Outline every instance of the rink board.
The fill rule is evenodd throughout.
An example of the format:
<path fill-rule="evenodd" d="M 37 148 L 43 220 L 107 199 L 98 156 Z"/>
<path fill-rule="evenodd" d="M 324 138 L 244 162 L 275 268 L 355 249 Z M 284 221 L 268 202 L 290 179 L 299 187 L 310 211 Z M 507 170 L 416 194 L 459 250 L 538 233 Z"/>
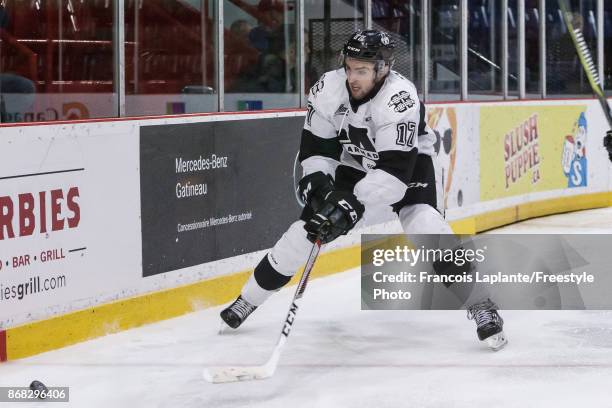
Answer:
<path fill-rule="evenodd" d="M 305 112 L 299 110 L 243 114 L 203 115 L 55 123 L 0 127 L 0 229 L 0 360 L 16 359 L 222 303 L 234 298 L 249 273 L 298 210 L 294 192 L 293 159 L 299 143 L 299 128 Z M 442 207 L 457 232 L 473 233 L 536 216 L 610 205 L 608 158 L 600 142 L 607 126 L 595 100 L 431 105 L 427 120 L 437 135 L 438 174 L 443 183 Z M 234 195 L 242 174 L 257 175 L 257 166 L 280 169 L 269 193 L 278 191 L 272 202 L 286 204 L 274 210 L 282 221 L 257 242 L 259 228 L 255 222 L 267 219 L 261 203 L 270 199 L 256 194 Z M 160 174 L 148 174 L 148 188 L 143 190 L 143 161 L 142 128 L 164 127 L 213 129 L 209 137 L 197 132 L 186 136 L 171 130 L 166 137 L 186 140 L 177 154 L 168 156 L 162 145 L 148 145 L 153 170 L 157 159 L 169 167 Z M 265 145 L 255 159 L 242 157 L 220 146 L 227 122 L 246 121 L 256 123 L 248 127 L 253 145 L 282 139 L 283 153 L 277 156 L 272 146 L 265 152 Z M 314 276 L 323 276 L 359 265 L 358 238 L 354 233 L 331 244 L 320 259 Z M 226 158 L 230 166 L 187 174 L 176 169 L 176 156 L 210 157 L 213 153 Z M 142 249 L 146 242 L 157 246 L 162 239 L 166 243 L 151 252 L 188 260 L 147 275 Z M 360 231 L 400 232 L 400 226 L 390 212 L 370 221 Z M 172 222 L 157 229 L 157 235 L 146 232 L 156 218 L 168 222 L 163 212 L 147 217 L 143 212 L 143 200 L 151 210 L 163 208 Z M 208 187 L 205 194 L 193 188 L 194 195 L 179 198 L 173 182 Z M 271 118 L 284 118 L 290 126 L 263 126 Z M 247 182 L 255 187 L 266 182 L 255 177 Z M 229 205 L 239 205 L 228 215 L 222 211 Z M 508 177 L 508 167 L 520 169 Z M 160 190 L 155 190 L 155 179 L 160 179 Z M 192 225 L 186 231 L 175 224 Z M 173 236 L 180 245 L 172 246 Z"/>

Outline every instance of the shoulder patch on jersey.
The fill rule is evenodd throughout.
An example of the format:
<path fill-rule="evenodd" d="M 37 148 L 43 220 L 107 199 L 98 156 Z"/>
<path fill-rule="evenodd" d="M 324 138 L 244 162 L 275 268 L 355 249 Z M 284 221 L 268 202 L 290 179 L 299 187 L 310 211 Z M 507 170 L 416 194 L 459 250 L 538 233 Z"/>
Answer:
<path fill-rule="evenodd" d="M 384 45 L 388 45 L 390 41 L 390 40 L 386 33 L 382 32 L 381 35 L 381 43 Z"/>
<path fill-rule="evenodd" d="M 315 109 L 313 104 L 309 102 L 308 101 L 307 107 L 307 111 L 306 122 L 308 126 L 312 126 L 312 117 L 315 112 Z"/>
<path fill-rule="evenodd" d="M 319 80 L 312 86 L 310 90 L 311 94 L 313 97 L 315 96 L 323 90 L 325 84 L 324 82 L 325 74 L 323 74 Z"/>
<path fill-rule="evenodd" d="M 387 105 L 388 107 L 393 108 L 395 112 L 400 113 L 404 112 L 415 105 L 415 101 L 413 100 L 408 92 L 403 90 L 391 96 L 391 97 Z"/>
<path fill-rule="evenodd" d="M 339 115 L 345 115 L 348 110 L 348 109 L 343 102 L 338 108 L 334 114 L 334 116 Z"/>

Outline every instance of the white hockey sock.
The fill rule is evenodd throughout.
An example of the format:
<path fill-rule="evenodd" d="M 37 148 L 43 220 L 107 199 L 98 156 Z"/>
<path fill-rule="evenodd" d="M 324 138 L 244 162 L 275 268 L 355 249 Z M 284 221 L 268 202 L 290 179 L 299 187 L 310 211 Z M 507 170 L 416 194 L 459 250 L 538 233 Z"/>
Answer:
<path fill-rule="evenodd" d="M 308 256 L 308 251 L 312 247 L 312 243 L 307 239 L 303 221 L 297 221 L 292 224 L 262 261 L 258 265 L 255 272 L 252 274 L 242 290 L 242 297 L 248 302 L 256 306 L 263 304 L 271 295 L 282 288 L 305 262 Z"/>
<path fill-rule="evenodd" d="M 277 291 L 263 289 L 257 282 L 255 278 L 255 274 L 253 272 L 242 289 L 241 295 L 244 300 L 251 304 L 255 306 L 259 306 L 265 302 L 272 294 Z"/>

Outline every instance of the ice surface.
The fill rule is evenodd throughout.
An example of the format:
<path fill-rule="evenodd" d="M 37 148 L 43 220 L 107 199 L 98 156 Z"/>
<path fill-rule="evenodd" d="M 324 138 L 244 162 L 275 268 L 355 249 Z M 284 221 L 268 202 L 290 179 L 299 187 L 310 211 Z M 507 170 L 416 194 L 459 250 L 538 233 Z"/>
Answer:
<path fill-rule="evenodd" d="M 310 282 L 276 374 L 269 380 L 215 385 L 205 382 L 201 372 L 206 365 L 260 364 L 266 361 L 273 348 L 294 289 L 283 290 L 253 314 L 240 330 L 218 336 L 218 308 L 204 310 L 177 318 L 101 338 L 37 356 L 0 365 L 0 386 L 26 386 L 35 378 L 50 386 L 70 386 L 70 407 L 267 407 L 395 407 L 612 407 L 610 385 L 612 381 L 612 311 L 502 311 L 510 345 L 496 354 L 477 341 L 474 323 L 466 319 L 464 311 L 361 311 L 359 269 Z M 501 232 L 612 233 L 612 208 L 536 219 L 500 230 Z M 46 403 L 18 404 L 23 407 L 49 407 Z M 54 408 L 69 404 L 53 403 Z"/>

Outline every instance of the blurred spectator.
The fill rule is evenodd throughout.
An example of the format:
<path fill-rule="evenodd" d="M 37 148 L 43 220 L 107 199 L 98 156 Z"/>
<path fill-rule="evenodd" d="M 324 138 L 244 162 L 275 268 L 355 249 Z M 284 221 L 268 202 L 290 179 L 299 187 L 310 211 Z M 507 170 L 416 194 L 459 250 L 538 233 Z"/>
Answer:
<path fill-rule="evenodd" d="M 0 123 L 22 121 L 23 117 L 26 112 L 31 112 L 34 101 L 35 85 L 33 81 L 16 73 L 4 72 L 0 72 Z M 5 7 L 0 4 L 0 37 L 3 41 L 0 44 L 0 56 L 6 53 L 6 45 L 4 40 L 8 38 L 12 39 L 8 31 L 9 27 L 9 14 Z M 4 62 L 0 60 L 0 63 Z"/>
<path fill-rule="evenodd" d="M 0 5 L 0 28 L 4 29 L 8 29 L 9 17 L 7 12 L 5 8 L 5 6 Z"/>
<path fill-rule="evenodd" d="M 295 32 L 296 26 L 285 24 L 285 3 L 280 0 L 261 0 L 257 7 L 258 25 L 248 32 L 249 49 L 257 51 L 257 58 L 252 61 L 252 53 L 248 59 L 249 63 L 237 72 L 237 79 L 227 86 L 229 92 L 270 93 L 278 93 L 297 92 Z M 249 26 L 245 20 L 237 20 L 231 26 L 230 31 L 235 39 L 243 39 Z M 233 48 L 231 54 L 227 59 L 233 61 L 238 58 Z M 235 40 L 236 49 L 245 49 L 244 45 L 237 45 L 243 40 Z"/>
<path fill-rule="evenodd" d="M 297 72 L 296 67 L 297 61 L 295 35 L 289 37 L 291 42 L 286 47 L 280 46 L 277 51 L 275 47 L 266 53 L 262 53 L 260 64 L 260 74 L 258 79 L 258 83 L 261 87 L 263 92 L 285 93 L 286 92 L 297 92 L 296 79 Z"/>
<path fill-rule="evenodd" d="M 277 52 L 279 47 L 279 40 L 283 41 L 284 33 L 284 25 L 283 27 L 285 9 L 284 2 L 280 0 L 261 0 L 258 6 L 259 20 L 259 25 L 251 30 L 249 37 L 252 45 L 259 51 L 263 53 L 270 52 Z"/>
<path fill-rule="evenodd" d="M 259 52 L 254 48 L 249 39 L 249 34 L 251 31 L 251 25 L 245 20 L 235 20 L 230 27 L 229 35 L 226 35 L 225 54 L 226 61 L 225 64 L 225 87 L 228 92 L 252 92 L 253 87 L 252 83 L 256 80 L 258 74 Z"/>
<path fill-rule="evenodd" d="M 251 82 L 256 79 L 258 74 L 257 69 L 259 58 L 259 52 L 250 44 L 249 35 L 252 26 L 245 20 L 240 19 L 235 21 L 231 24 L 229 32 L 226 36 L 226 68 L 226 89 L 230 92 L 236 92 L 247 91 Z"/>
<path fill-rule="evenodd" d="M 233 22 L 230 28 L 230 31 L 235 38 L 248 39 L 248 36 L 252 28 L 249 23 L 245 20 L 240 19 Z"/>
<path fill-rule="evenodd" d="M 310 34 L 308 30 L 305 30 L 303 38 L 304 38 L 304 42 L 305 72 L 305 86 L 304 93 L 307 94 L 309 90 L 319 79 L 323 72 L 319 73 L 316 67 L 313 63 L 312 54 L 312 49 L 310 46 Z"/>

